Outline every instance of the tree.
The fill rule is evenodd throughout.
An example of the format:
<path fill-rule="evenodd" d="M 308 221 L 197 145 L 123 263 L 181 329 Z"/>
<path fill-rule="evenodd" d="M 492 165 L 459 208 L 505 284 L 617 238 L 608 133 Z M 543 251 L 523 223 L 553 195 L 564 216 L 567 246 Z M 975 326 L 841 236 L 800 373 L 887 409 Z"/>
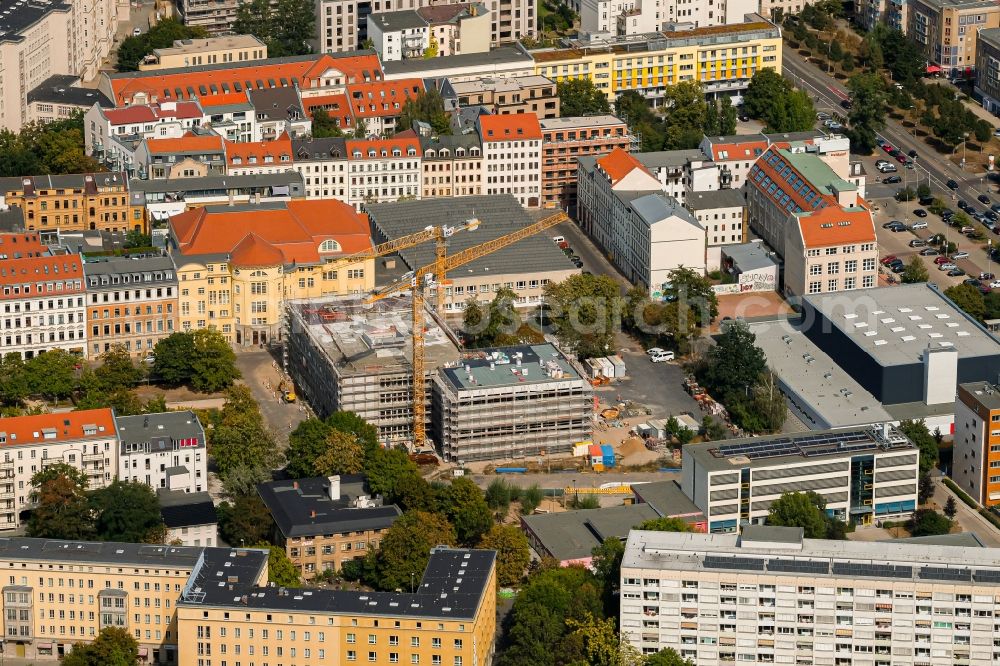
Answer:
<path fill-rule="evenodd" d="M 340 410 L 329 415 L 326 420 L 326 424 L 332 429 L 352 434 L 361 442 L 367 453 L 379 448 L 378 432 L 377 428 L 369 423 L 362 417 L 353 412 Z"/>
<path fill-rule="evenodd" d="M 365 472 L 370 490 L 375 494 L 382 494 L 388 502 L 393 502 L 397 496 L 397 486 L 402 479 L 411 475 L 420 475 L 415 463 L 411 461 L 405 451 L 397 449 L 377 449 L 369 454 L 365 466 Z"/>
<path fill-rule="evenodd" d="M 140 229 L 132 228 L 126 235 L 124 247 L 125 249 L 152 248 L 152 238 L 150 234 L 143 233 Z"/>
<path fill-rule="evenodd" d="M 101 171 L 101 166 L 92 158 L 86 155 L 82 112 L 76 112 L 68 118 L 47 123 L 35 122 L 25 125 L 18 134 L 5 129 L 0 131 L 0 177 L 12 177 L 36 174 L 59 174 Z"/>
<path fill-rule="evenodd" d="M 521 515 L 531 515 L 540 505 L 545 495 L 538 484 L 534 484 L 528 488 L 523 490 L 520 495 L 520 511 Z"/>
<path fill-rule="evenodd" d="M 255 495 L 236 496 L 232 502 L 222 502 L 217 508 L 219 535 L 224 542 L 232 546 L 245 546 L 251 544 L 264 542 L 271 538 L 274 524 L 271 514 L 259 496 Z"/>
<path fill-rule="evenodd" d="M 371 561 L 374 578 L 370 583 L 383 590 L 410 590 L 415 583 L 420 581 L 429 559 L 430 550 L 438 545 L 455 545 L 457 541 L 454 530 L 445 518 L 439 514 L 420 511 L 412 511 L 397 519 L 385 533 L 381 541 L 377 552 L 368 556 Z"/>
<path fill-rule="evenodd" d="M 632 133 L 642 137 L 641 148 L 642 152 L 663 150 L 665 140 L 665 131 L 663 119 L 652 111 L 644 97 L 636 91 L 627 91 L 617 97 L 615 104 L 616 115 L 626 121 Z"/>
<path fill-rule="evenodd" d="M 771 68 L 765 68 L 759 70 L 753 75 L 744 95 L 744 111 L 753 118 L 764 118 L 768 114 L 770 105 L 778 98 L 784 96 L 790 88 L 790 84 L 781 75 Z"/>
<path fill-rule="evenodd" d="M 472 547 L 492 525 L 492 514 L 485 500 L 482 490 L 468 477 L 454 478 L 449 485 L 442 487 L 439 493 L 439 504 L 443 512 L 454 527 L 459 543 Z"/>
<path fill-rule="evenodd" d="M 944 513 L 946 517 L 950 520 L 954 520 L 957 513 L 957 505 L 954 496 L 949 495 L 946 501 L 944 509 Z"/>
<path fill-rule="evenodd" d="M 433 132 L 438 135 L 450 135 L 452 132 L 449 118 L 444 109 L 444 102 L 437 88 L 432 86 L 421 92 L 414 98 L 408 98 L 403 105 L 399 119 L 396 124 L 397 132 L 412 130 L 414 121 L 420 121 L 429 124 Z"/>
<path fill-rule="evenodd" d="M 93 537 L 93 517 L 86 493 L 88 481 L 86 475 L 75 467 L 59 462 L 37 472 L 31 478 L 32 491 L 31 495 L 36 503 L 28 521 L 27 532 L 30 537 L 77 540 L 85 540 Z"/>
<path fill-rule="evenodd" d="M 670 517 L 660 517 L 662 518 L 651 519 L 639 524 L 635 529 L 653 531 L 676 532 L 689 532 L 693 531 L 692 526 L 682 519 Z"/>
<path fill-rule="evenodd" d="M 237 469 L 272 469 L 277 466 L 278 458 L 273 438 L 265 424 L 249 388 L 244 385 L 230 387 L 226 394 L 226 399 L 217 424 L 211 429 L 209 439 L 209 453 L 220 475 L 225 475 Z"/>
<path fill-rule="evenodd" d="M 944 295 L 948 298 L 958 307 L 977 320 L 982 322 L 985 312 L 985 303 L 983 295 L 978 289 L 972 285 L 963 283 L 949 288 L 944 291 Z"/>
<path fill-rule="evenodd" d="M 980 119 L 975 123 L 974 130 L 974 135 L 977 141 L 984 143 L 990 140 L 993 135 L 994 129 L 991 123 Z"/>
<path fill-rule="evenodd" d="M 912 536 L 916 537 L 923 536 L 933 536 L 947 534 L 951 531 L 952 525 L 952 521 L 945 516 L 931 509 L 917 509 L 908 523 L 908 528 Z"/>
<path fill-rule="evenodd" d="M 597 578 L 601 583 L 603 590 L 603 598 L 606 611 L 609 615 L 616 615 L 617 595 L 620 584 L 620 570 L 625 548 L 625 544 L 617 537 L 608 537 L 599 545 L 594 547 L 591 552 L 591 566 Z"/>
<path fill-rule="evenodd" d="M 157 496 L 149 485 L 136 481 L 127 481 L 115 480 L 110 485 L 93 491 L 89 497 L 91 507 L 96 517 L 95 524 L 96 539 L 105 541 L 160 543 L 165 535 L 165 531 Z"/>
<path fill-rule="evenodd" d="M 871 154 L 876 144 L 876 132 L 884 127 L 887 105 L 883 82 L 879 75 L 862 73 L 853 75 L 848 81 L 851 104 L 848 119 L 850 126 L 848 133 L 853 149 L 860 154 Z"/>
<path fill-rule="evenodd" d="M 580 641 L 589 666 L 637 666 L 643 661 L 637 650 L 629 643 L 620 637 L 615 628 L 615 622 L 613 618 L 602 619 L 589 615 L 582 620 L 567 618 L 567 625 L 572 631 L 572 636 Z"/>
<path fill-rule="evenodd" d="M 93 642 L 87 643 L 83 642 L 75 643 L 70 652 L 65 655 L 61 661 L 62 666 L 134 666 L 139 663 L 139 649 L 137 641 L 132 636 L 127 629 L 116 627 L 104 627 Z"/>
<path fill-rule="evenodd" d="M 707 106 L 700 83 L 693 81 L 684 81 L 675 85 L 666 85 L 664 92 L 663 117 L 665 138 L 664 149 L 688 149 L 697 148 L 703 138 L 707 111 Z"/>
<path fill-rule="evenodd" d="M 314 6 L 309 0 L 279 0 L 273 10 L 269 0 L 250 0 L 239 5 L 233 28 L 234 34 L 252 34 L 267 44 L 269 57 L 302 55 L 310 52 L 309 42 L 315 39 L 316 35 Z"/>
<path fill-rule="evenodd" d="M 918 185 L 917 190 L 917 194 L 918 198 L 925 198 L 931 196 L 931 189 L 928 183 L 925 182 Z"/>
<path fill-rule="evenodd" d="M 437 497 L 434 488 L 417 473 L 410 473 L 403 476 L 396 482 L 393 501 L 403 511 L 419 510 L 428 511 L 436 511 L 438 507 Z"/>
<path fill-rule="evenodd" d="M 769 525 L 797 527 L 803 527 L 805 538 L 823 539 L 827 538 L 828 528 L 827 519 L 823 511 L 825 507 L 825 501 L 822 497 L 811 491 L 805 492 L 785 492 L 770 505 L 767 521 Z"/>
<path fill-rule="evenodd" d="M 572 117 L 610 113 L 610 106 L 605 93 L 598 89 L 591 79 L 586 78 L 570 79 L 557 82 L 557 91 L 560 101 L 560 116 L 565 117 Z"/>
<path fill-rule="evenodd" d="M 314 460 L 314 476 L 329 476 L 336 475 L 357 474 L 362 471 L 365 457 L 363 446 L 355 435 L 337 430 L 332 430 L 327 437 L 327 449 Z"/>
<path fill-rule="evenodd" d="M 755 345 L 756 338 L 745 322 L 737 321 L 728 326 L 719 338 L 715 347 L 709 351 L 707 365 L 702 372 L 703 383 L 721 396 L 724 404 L 734 403 L 739 396 L 745 396 L 758 379 L 766 370 L 766 358 L 762 350 Z"/>
<path fill-rule="evenodd" d="M 301 583 L 299 571 L 288 557 L 284 548 L 264 542 L 255 544 L 254 548 L 268 549 L 268 581 L 281 587 L 298 587 Z"/>
<path fill-rule="evenodd" d="M 914 283 L 927 282 L 929 278 L 929 274 L 926 267 L 919 257 L 914 255 L 907 263 L 901 275 L 901 279 L 903 283 L 911 284 Z"/>
<path fill-rule="evenodd" d="M 547 308 L 546 315 L 561 343 L 582 358 L 606 355 L 612 347 L 615 328 L 616 309 L 614 305 L 619 293 L 619 286 L 611 277 L 580 274 L 571 276 L 559 282 L 552 282 L 544 287 L 544 297 Z"/>
<path fill-rule="evenodd" d="M 684 658 L 672 648 L 665 648 L 646 657 L 643 666 L 695 666 L 693 662 Z"/>
<path fill-rule="evenodd" d="M 198 329 L 193 332 L 194 355 L 191 365 L 190 385 L 195 391 L 209 393 L 216 392 L 232 385 L 233 381 L 240 377 L 240 373 L 236 366 L 236 355 L 220 331 L 213 329 Z"/>
<path fill-rule="evenodd" d="M 343 136 L 343 132 L 336 122 L 325 108 L 319 107 L 312 110 L 311 135 L 314 138 L 339 137 Z"/>
<path fill-rule="evenodd" d="M 484 494 L 484 498 L 489 508 L 495 511 L 504 517 L 512 500 L 512 486 L 502 478 L 497 477 L 488 486 Z"/>
<path fill-rule="evenodd" d="M 897 428 L 919 449 L 919 469 L 921 474 L 927 473 L 939 463 L 939 449 L 938 442 L 929 431 L 924 420 L 902 420 Z"/>
<path fill-rule="evenodd" d="M 18 406 L 30 394 L 30 382 L 25 363 L 21 354 L 17 352 L 8 352 L 0 361 L 0 403 L 9 406 Z"/>
<path fill-rule="evenodd" d="M 109 392 L 122 387 L 131 387 L 141 381 L 144 375 L 143 371 L 135 365 L 130 354 L 122 344 L 115 344 L 99 357 L 100 364 L 94 371 L 94 376 L 98 383 L 99 388 Z"/>
<path fill-rule="evenodd" d="M 707 326 L 718 314 L 718 300 L 710 282 L 701 274 L 690 268 L 681 267 L 670 271 L 668 281 L 663 286 L 664 299 L 684 302 L 691 308 L 690 312 L 695 315 L 695 324 L 699 327 Z"/>
<path fill-rule="evenodd" d="M 172 46 L 175 40 L 202 38 L 209 36 L 204 28 L 188 26 L 173 18 L 166 18 L 160 20 L 146 32 L 136 36 L 131 36 L 124 39 L 119 47 L 117 54 L 117 71 L 126 72 L 138 70 L 141 61 L 155 50 Z"/>
<path fill-rule="evenodd" d="M 517 585 L 521 580 L 530 561 L 529 544 L 523 531 L 514 525 L 495 525 L 480 538 L 477 548 L 497 551 L 497 569 L 498 585 L 507 586 Z"/>
<path fill-rule="evenodd" d="M 918 478 L 918 504 L 925 504 L 930 500 L 934 493 L 935 489 L 934 483 L 929 472 L 922 472 Z"/>
<path fill-rule="evenodd" d="M 758 70 L 752 78 L 744 98 L 744 108 L 750 116 L 764 121 L 768 129 L 775 132 L 805 131 L 812 128 L 815 122 L 815 111 L 810 97 L 803 91 L 795 90 L 787 80 L 770 68 Z"/>
<path fill-rule="evenodd" d="M 153 365 L 152 374 L 165 384 L 173 386 L 179 386 L 189 381 L 192 373 L 192 365 L 195 354 L 194 339 L 190 332 L 176 332 L 157 342 L 154 348 L 155 361 Z"/>
<path fill-rule="evenodd" d="M 29 378 L 31 394 L 40 395 L 55 401 L 59 399 L 69 397 L 76 389 L 78 385 L 77 376 L 77 367 L 80 362 L 78 358 L 62 350 L 55 349 L 41 353 L 28 360 L 25 364 L 26 373 Z"/>

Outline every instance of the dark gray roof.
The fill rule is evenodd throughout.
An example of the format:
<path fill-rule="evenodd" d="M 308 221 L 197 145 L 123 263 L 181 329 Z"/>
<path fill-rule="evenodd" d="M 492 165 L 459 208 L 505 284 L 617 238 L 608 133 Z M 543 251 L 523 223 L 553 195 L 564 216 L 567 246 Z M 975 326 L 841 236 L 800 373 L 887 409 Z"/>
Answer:
<path fill-rule="evenodd" d="M 512 195 L 491 195 L 434 199 L 365 205 L 365 210 L 371 218 L 377 242 L 395 238 L 420 231 L 432 222 L 436 224 L 460 225 L 473 218 L 477 218 L 482 222 L 477 230 L 454 234 L 449 240 L 449 255 L 520 229 L 534 221 Z M 569 259 L 546 234 L 537 234 L 463 266 L 460 273 L 462 277 L 489 275 L 493 276 L 534 273 L 538 271 L 575 270 Z M 400 252 L 401 257 L 411 270 L 431 264 L 435 258 L 433 244 L 425 244 Z"/>
<path fill-rule="evenodd" d="M 146 180 L 136 179 L 130 180 L 130 188 L 139 192 L 173 193 L 224 190 L 233 190 L 272 186 L 289 186 L 292 194 L 303 194 L 303 176 L 294 170 L 285 172 L 267 173 L 251 175 L 219 175 L 191 178 Z"/>
<path fill-rule="evenodd" d="M 358 475 L 341 475 L 339 499 L 331 500 L 328 493 L 330 483 L 328 477 L 321 477 L 267 482 L 258 485 L 258 492 L 271 513 L 280 531 L 286 538 L 324 534 L 383 529 L 388 528 L 402 513 L 396 505 L 381 506 L 381 499 L 376 500 L 378 506 L 364 508 L 351 506 L 358 497 L 368 495 L 365 477 Z"/>
<path fill-rule="evenodd" d="M 20 560 L 58 560 L 67 564 L 90 563 L 187 568 L 193 568 L 204 550 L 220 550 L 195 547 L 168 546 L 111 542 L 88 542 L 40 539 L 19 537 L 0 538 L 0 558 Z"/>
<path fill-rule="evenodd" d="M 251 90 L 249 94 L 258 120 L 263 116 L 268 120 L 288 120 L 293 118 L 293 114 L 299 119 L 304 117 L 301 101 L 297 87 L 277 87 L 274 88 Z"/>
<path fill-rule="evenodd" d="M 638 501 L 646 503 L 654 509 L 660 517 L 687 517 L 696 516 L 703 518 L 701 510 L 685 495 L 678 482 L 674 480 L 670 480 L 631 485 L 632 491 Z"/>
<path fill-rule="evenodd" d="M 599 545 L 608 537 L 626 538 L 631 529 L 645 521 L 658 518 L 657 512 L 648 504 L 635 504 L 584 510 L 576 510 L 556 513 L 522 516 L 522 523 L 539 546 L 560 561 L 589 558 L 594 547 Z"/>
<path fill-rule="evenodd" d="M 98 103 L 103 108 L 113 108 L 114 104 L 104 93 L 95 88 L 79 87 L 79 77 L 71 75 L 56 74 L 48 78 L 36 87 L 27 93 L 27 103 L 42 102 L 56 104 L 67 104 L 89 108 Z"/>
<path fill-rule="evenodd" d="M 13 233 L 24 231 L 24 211 L 18 206 L 9 205 L 5 208 L 0 209 L 0 232 Z"/>
<path fill-rule="evenodd" d="M 97 173 L 60 174 L 54 175 L 29 175 L 17 177 L 8 177 L 0 178 L 0 192 L 19 191 L 33 191 L 53 189 L 82 189 L 89 194 L 97 195 L 99 186 L 114 186 L 123 185 L 127 188 L 129 183 L 124 173 L 114 172 L 101 172 Z M 30 181 L 26 186 L 25 181 Z"/>
<path fill-rule="evenodd" d="M 9 0 L 0 4 L 4 15 L 0 16 L 0 43 L 9 42 L 16 43 L 25 40 L 23 32 L 53 12 L 69 12 L 71 8 L 69 3 L 57 2 L 52 2 L 44 4 L 37 2 L 20 4 Z"/>
<path fill-rule="evenodd" d="M 694 211 L 721 208 L 743 207 L 747 205 L 742 193 L 736 189 L 727 188 L 718 190 L 692 192 L 685 197 L 685 205 L 690 209 Z"/>
<path fill-rule="evenodd" d="M 304 588 L 256 587 L 243 583 L 253 577 L 249 559 L 242 563 L 236 558 L 225 558 L 223 551 L 207 560 L 196 577 L 192 592 L 180 604 L 285 611 L 290 610 L 353 616 L 397 616 L 443 619 L 473 619 L 487 589 L 495 563 L 496 551 L 456 549 L 440 547 L 432 550 L 426 569 L 414 593 L 343 591 Z M 238 580 L 231 583 L 226 582 L 234 574 Z M 227 561 L 234 565 L 226 569 L 222 568 Z M 206 552 L 224 550 L 206 548 Z"/>
<path fill-rule="evenodd" d="M 429 23 L 421 17 L 415 10 L 400 10 L 402 11 L 385 12 L 372 14 L 368 17 L 369 29 L 374 22 L 383 33 L 394 31 L 426 27 Z"/>
<path fill-rule="evenodd" d="M 451 159 L 455 157 L 455 149 L 460 147 L 468 150 L 474 147 L 481 149 L 481 143 L 478 133 L 473 133 L 453 135 L 441 135 L 430 137 L 423 136 L 419 137 L 424 161 L 442 159 Z M 442 148 L 447 148 L 451 151 L 450 155 L 444 158 L 439 155 L 429 157 L 425 154 L 428 149 L 439 150 Z"/>
<path fill-rule="evenodd" d="M 658 151 L 643 153 L 635 153 L 634 156 L 640 163 L 649 168 L 674 167 L 680 167 L 685 165 L 692 161 L 710 161 L 700 149 L 678 149 L 676 150 Z"/>
<path fill-rule="evenodd" d="M 742 541 L 757 542 L 765 542 L 787 544 L 801 544 L 804 532 L 802 527 L 771 526 L 759 525 L 748 525 L 742 529 L 741 538 Z"/>
<path fill-rule="evenodd" d="M 310 137 L 303 139 L 292 139 L 293 158 L 297 161 L 332 159 L 342 160 L 347 158 L 346 139 L 342 137 L 335 137 L 315 138 Z"/>
<path fill-rule="evenodd" d="M 483 53 L 462 54 L 440 57 L 427 60 L 423 59 L 414 59 L 384 62 L 382 66 L 386 75 L 409 74 L 418 75 L 423 71 L 454 67 L 477 66 L 488 67 L 496 65 L 511 63 L 522 63 L 526 66 L 533 66 L 533 58 L 516 46 L 503 46 Z M 489 73 L 488 69 L 483 73 Z"/>
<path fill-rule="evenodd" d="M 204 431 L 196 415 L 191 411 L 179 411 L 130 416 L 119 416 L 115 418 L 121 444 L 153 442 L 159 439 L 165 438 L 173 440 L 197 438 L 200 446 L 205 446 L 205 436 Z"/>
<path fill-rule="evenodd" d="M 161 256 L 109 257 L 92 258 L 84 262 L 84 273 L 88 280 L 87 291 L 119 290 L 133 286 L 177 285 L 177 280 L 173 260 L 167 255 Z M 102 284 L 99 276 L 110 275 L 122 275 L 129 274 L 131 279 L 126 283 L 121 282 L 113 283 L 110 278 L 106 284 Z"/>
<path fill-rule="evenodd" d="M 160 488 L 158 495 L 161 515 L 165 525 L 169 528 L 187 527 L 202 525 L 209 525 L 217 523 L 217 516 L 214 504 L 209 493 L 205 492 L 186 493 L 182 491 L 170 491 Z"/>

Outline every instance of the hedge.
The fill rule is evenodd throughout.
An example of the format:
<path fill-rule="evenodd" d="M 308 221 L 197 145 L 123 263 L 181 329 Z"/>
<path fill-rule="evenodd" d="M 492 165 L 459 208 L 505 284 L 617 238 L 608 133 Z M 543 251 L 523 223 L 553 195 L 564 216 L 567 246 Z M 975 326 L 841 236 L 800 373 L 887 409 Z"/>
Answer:
<path fill-rule="evenodd" d="M 979 514 L 985 518 L 996 528 L 1000 529 L 1000 518 L 990 510 L 983 508 L 979 510 Z"/>
<path fill-rule="evenodd" d="M 966 504 L 970 507 L 978 511 L 980 507 L 978 503 L 962 490 L 948 477 L 943 477 L 943 483 L 951 490 Z"/>

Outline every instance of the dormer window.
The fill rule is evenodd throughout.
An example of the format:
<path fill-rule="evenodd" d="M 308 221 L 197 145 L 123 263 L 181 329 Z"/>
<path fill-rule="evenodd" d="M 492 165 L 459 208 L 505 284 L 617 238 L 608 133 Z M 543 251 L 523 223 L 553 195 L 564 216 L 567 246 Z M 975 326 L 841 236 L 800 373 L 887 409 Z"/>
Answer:
<path fill-rule="evenodd" d="M 337 241 L 331 239 L 327 239 L 322 242 L 319 247 L 319 252 L 324 253 L 333 252 L 337 252 L 341 251 L 341 247 Z"/>

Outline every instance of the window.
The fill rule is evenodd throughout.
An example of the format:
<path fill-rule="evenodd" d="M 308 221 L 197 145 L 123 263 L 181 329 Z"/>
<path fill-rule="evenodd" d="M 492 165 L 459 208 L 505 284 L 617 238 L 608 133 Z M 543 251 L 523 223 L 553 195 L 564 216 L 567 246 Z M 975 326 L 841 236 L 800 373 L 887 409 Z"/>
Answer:
<path fill-rule="evenodd" d="M 862 267 L 863 271 L 874 271 L 876 267 L 876 262 L 875 258 L 867 258 L 863 260 Z"/>
<path fill-rule="evenodd" d="M 816 294 L 821 292 L 821 281 L 814 281 L 809 283 L 808 290 L 808 294 Z"/>
<path fill-rule="evenodd" d="M 834 275 L 839 274 L 840 268 L 840 262 L 830 262 L 827 266 L 827 274 Z"/>
<path fill-rule="evenodd" d="M 813 276 L 821 275 L 822 271 L 822 264 L 812 264 L 809 270 L 809 274 Z"/>
<path fill-rule="evenodd" d="M 336 240 L 328 239 L 322 242 L 319 247 L 319 252 L 337 252 L 341 249 L 339 244 Z"/>
<path fill-rule="evenodd" d="M 865 275 L 862 279 L 862 288 L 870 288 L 874 286 L 874 279 L 875 279 L 873 275 Z"/>

